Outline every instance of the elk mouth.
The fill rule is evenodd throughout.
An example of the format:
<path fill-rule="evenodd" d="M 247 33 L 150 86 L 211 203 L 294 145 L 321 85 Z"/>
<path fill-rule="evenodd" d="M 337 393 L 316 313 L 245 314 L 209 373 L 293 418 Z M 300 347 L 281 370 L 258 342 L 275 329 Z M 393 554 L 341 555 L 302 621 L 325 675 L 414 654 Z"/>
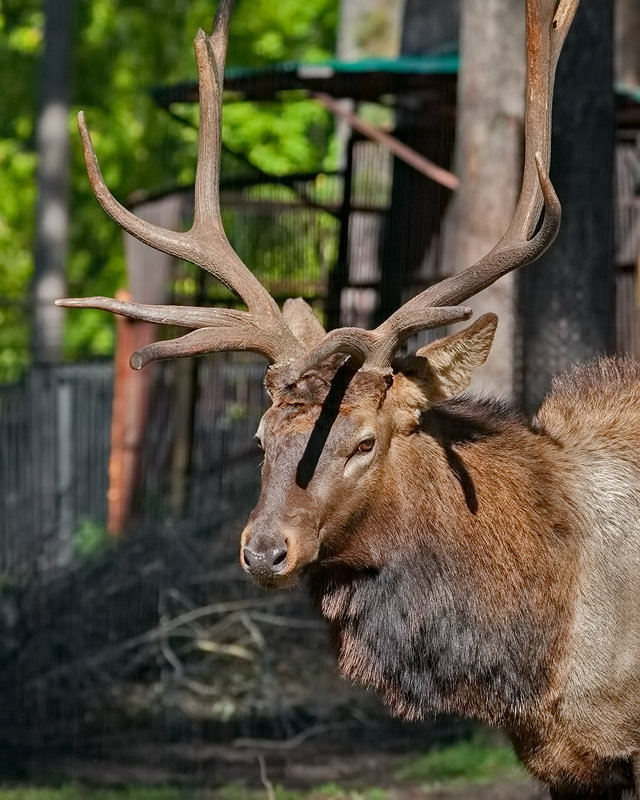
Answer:
<path fill-rule="evenodd" d="M 275 576 L 266 576 L 256 575 L 249 573 L 253 581 L 261 588 L 267 590 L 281 590 L 294 588 L 300 583 L 304 573 L 304 567 L 302 570 Z"/>

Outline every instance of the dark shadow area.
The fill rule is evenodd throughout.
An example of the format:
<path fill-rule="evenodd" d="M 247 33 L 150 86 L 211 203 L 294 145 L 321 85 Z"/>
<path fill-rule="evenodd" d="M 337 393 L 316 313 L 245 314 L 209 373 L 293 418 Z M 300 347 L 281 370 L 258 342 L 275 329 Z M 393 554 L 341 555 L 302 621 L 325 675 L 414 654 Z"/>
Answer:
<path fill-rule="evenodd" d="M 357 372 L 350 359 L 337 370 L 331 382 L 330 389 L 323 403 L 320 414 L 312 431 L 296 472 L 296 484 L 305 490 L 312 478 L 332 427 L 338 415 L 341 403 L 344 397 L 350 382 Z"/>
<path fill-rule="evenodd" d="M 475 401 L 461 397 L 440 404 L 426 410 L 421 416 L 421 428 L 432 436 L 442 448 L 449 467 L 456 477 L 462 489 L 467 506 L 473 515 L 478 512 L 478 500 L 473 481 L 457 448 L 498 434 L 503 431 L 510 418 L 521 419 L 521 415 L 506 405 L 492 401 Z"/>

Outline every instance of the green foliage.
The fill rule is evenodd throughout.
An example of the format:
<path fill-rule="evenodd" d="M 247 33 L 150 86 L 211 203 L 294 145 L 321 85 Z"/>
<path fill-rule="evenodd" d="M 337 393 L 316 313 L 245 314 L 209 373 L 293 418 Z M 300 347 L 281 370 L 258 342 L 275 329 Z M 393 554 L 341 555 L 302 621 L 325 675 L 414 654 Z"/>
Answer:
<path fill-rule="evenodd" d="M 225 107 L 223 132 L 224 142 L 236 152 L 242 153 L 254 164 L 269 174 L 282 175 L 307 172 L 333 166 L 322 157 L 328 150 L 327 135 L 330 129 L 328 113 L 314 101 L 295 99 L 289 102 L 266 104 L 243 102 L 228 103 Z"/>
<path fill-rule="evenodd" d="M 192 41 L 198 26 L 210 30 L 216 0 L 75 0 L 72 59 L 72 107 L 69 123 L 72 132 L 71 223 L 68 263 L 68 294 L 73 295 L 111 295 L 126 281 L 121 231 L 102 213 L 89 188 L 75 125 L 75 111 L 84 109 L 107 184 L 122 202 L 139 188 L 153 192 L 194 182 L 197 147 L 197 130 L 174 119 L 154 105 L 148 91 L 152 87 L 196 78 Z M 36 201 L 34 135 L 39 57 L 42 51 L 44 23 L 42 0 L 0 0 L 0 79 L 4 90 L 0 113 L 0 379 L 14 376 L 25 366 L 28 350 L 28 289 L 33 269 L 33 232 Z M 295 96 L 288 102 L 269 105 L 225 103 L 224 142 L 269 174 L 283 174 L 326 169 L 332 160 L 331 120 L 318 105 Z M 338 0 L 238 0 L 232 19 L 228 64 L 261 67 L 284 60 L 325 60 L 333 54 Z M 65 346 L 68 358 L 110 354 L 113 346 L 113 321 L 110 315 L 91 311 L 68 313 Z M 190 107 L 184 112 L 196 122 L 198 109 Z"/>
<path fill-rule="evenodd" d="M 112 540 L 103 525 L 91 519 L 83 519 L 74 533 L 73 540 L 74 549 L 77 555 L 83 558 L 90 558 L 103 550 Z"/>
<path fill-rule="evenodd" d="M 27 360 L 28 332 L 28 287 L 32 269 L 32 244 L 36 195 L 35 188 L 36 157 L 32 150 L 33 118 L 31 110 L 35 101 L 35 78 L 38 52 L 42 40 L 43 20 L 39 5 L 28 0 L 4 0 L 0 5 L 0 72 L 2 76 L 3 102 L 0 106 L 0 378 L 14 378 L 24 367 Z"/>
<path fill-rule="evenodd" d="M 224 219 L 227 231 L 241 258 L 248 264 L 255 265 L 255 273 L 265 282 L 286 282 L 300 284 L 319 280 L 334 262 L 337 255 L 337 221 L 332 215 L 315 212 L 307 215 L 303 206 L 297 211 L 290 211 L 277 216 L 225 214 Z M 247 192 L 248 199 L 295 203 L 296 197 L 292 190 L 272 185 L 262 185 Z M 291 260 L 291 253 L 295 253 L 295 261 Z"/>
<path fill-rule="evenodd" d="M 134 786 L 115 789 L 93 788 L 77 784 L 68 784 L 60 787 L 32 787 L 28 786 L 0 789 L 0 800 L 186 800 L 188 794 L 172 787 L 154 787 Z"/>
<path fill-rule="evenodd" d="M 479 737 L 461 742 L 446 748 L 433 750 L 409 761 L 396 772 L 396 779 L 423 784 L 458 783 L 482 784 L 508 778 L 520 778 L 524 775 L 522 768 L 518 763 L 512 747 L 504 745 L 498 746 Z"/>
<path fill-rule="evenodd" d="M 240 0 L 234 13 L 233 28 L 231 32 L 231 42 L 234 48 L 229 50 L 229 63 L 245 66 L 257 66 L 289 60 L 310 61 L 320 61 L 331 57 L 334 49 L 334 39 L 337 23 L 338 3 L 333 0 L 277 0 Z"/>

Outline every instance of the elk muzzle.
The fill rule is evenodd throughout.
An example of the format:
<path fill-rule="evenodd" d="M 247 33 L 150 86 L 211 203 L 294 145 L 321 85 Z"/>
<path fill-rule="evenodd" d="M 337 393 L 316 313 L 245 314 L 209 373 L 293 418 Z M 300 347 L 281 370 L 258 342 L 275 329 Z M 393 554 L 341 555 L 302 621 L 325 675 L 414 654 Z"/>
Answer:
<path fill-rule="evenodd" d="M 254 577 L 262 577 L 269 578 L 280 573 L 286 568 L 287 548 L 286 542 L 283 545 L 275 547 L 268 546 L 261 548 L 247 546 L 243 548 L 242 554 L 242 558 L 245 570 Z"/>
<path fill-rule="evenodd" d="M 241 536 L 240 561 L 243 568 L 262 588 L 288 588 L 297 583 L 305 567 L 318 557 L 318 545 L 316 537 L 307 537 L 296 527 L 285 525 L 263 526 L 257 521 L 250 521 Z"/>

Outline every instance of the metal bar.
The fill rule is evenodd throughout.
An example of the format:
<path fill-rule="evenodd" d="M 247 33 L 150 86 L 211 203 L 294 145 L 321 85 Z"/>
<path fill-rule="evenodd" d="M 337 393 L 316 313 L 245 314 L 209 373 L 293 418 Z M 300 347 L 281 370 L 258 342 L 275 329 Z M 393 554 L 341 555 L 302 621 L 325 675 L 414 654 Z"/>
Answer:
<path fill-rule="evenodd" d="M 348 282 L 349 272 L 349 236 L 354 159 L 354 141 L 351 135 L 347 145 L 347 158 L 343 178 L 343 196 L 339 216 L 340 226 L 337 262 L 329 274 L 327 294 L 327 325 L 329 330 L 339 327 L 341 323 L 342 293 Z"/>
<path fill-rule="evenodd" d="M 430 161 L 391 135 L 380 130 L 345 108 L 334 98 L 324 93 L 314 93 L 312 96 L 328 109 L 331 113 L 345 120 L 353 128 L 368 138 L 378 142 L 386 148 L 397 157 L 424 175 L 438 183 L 452 190 L 458 189 L 459 179 L 452 173 Z"/>

